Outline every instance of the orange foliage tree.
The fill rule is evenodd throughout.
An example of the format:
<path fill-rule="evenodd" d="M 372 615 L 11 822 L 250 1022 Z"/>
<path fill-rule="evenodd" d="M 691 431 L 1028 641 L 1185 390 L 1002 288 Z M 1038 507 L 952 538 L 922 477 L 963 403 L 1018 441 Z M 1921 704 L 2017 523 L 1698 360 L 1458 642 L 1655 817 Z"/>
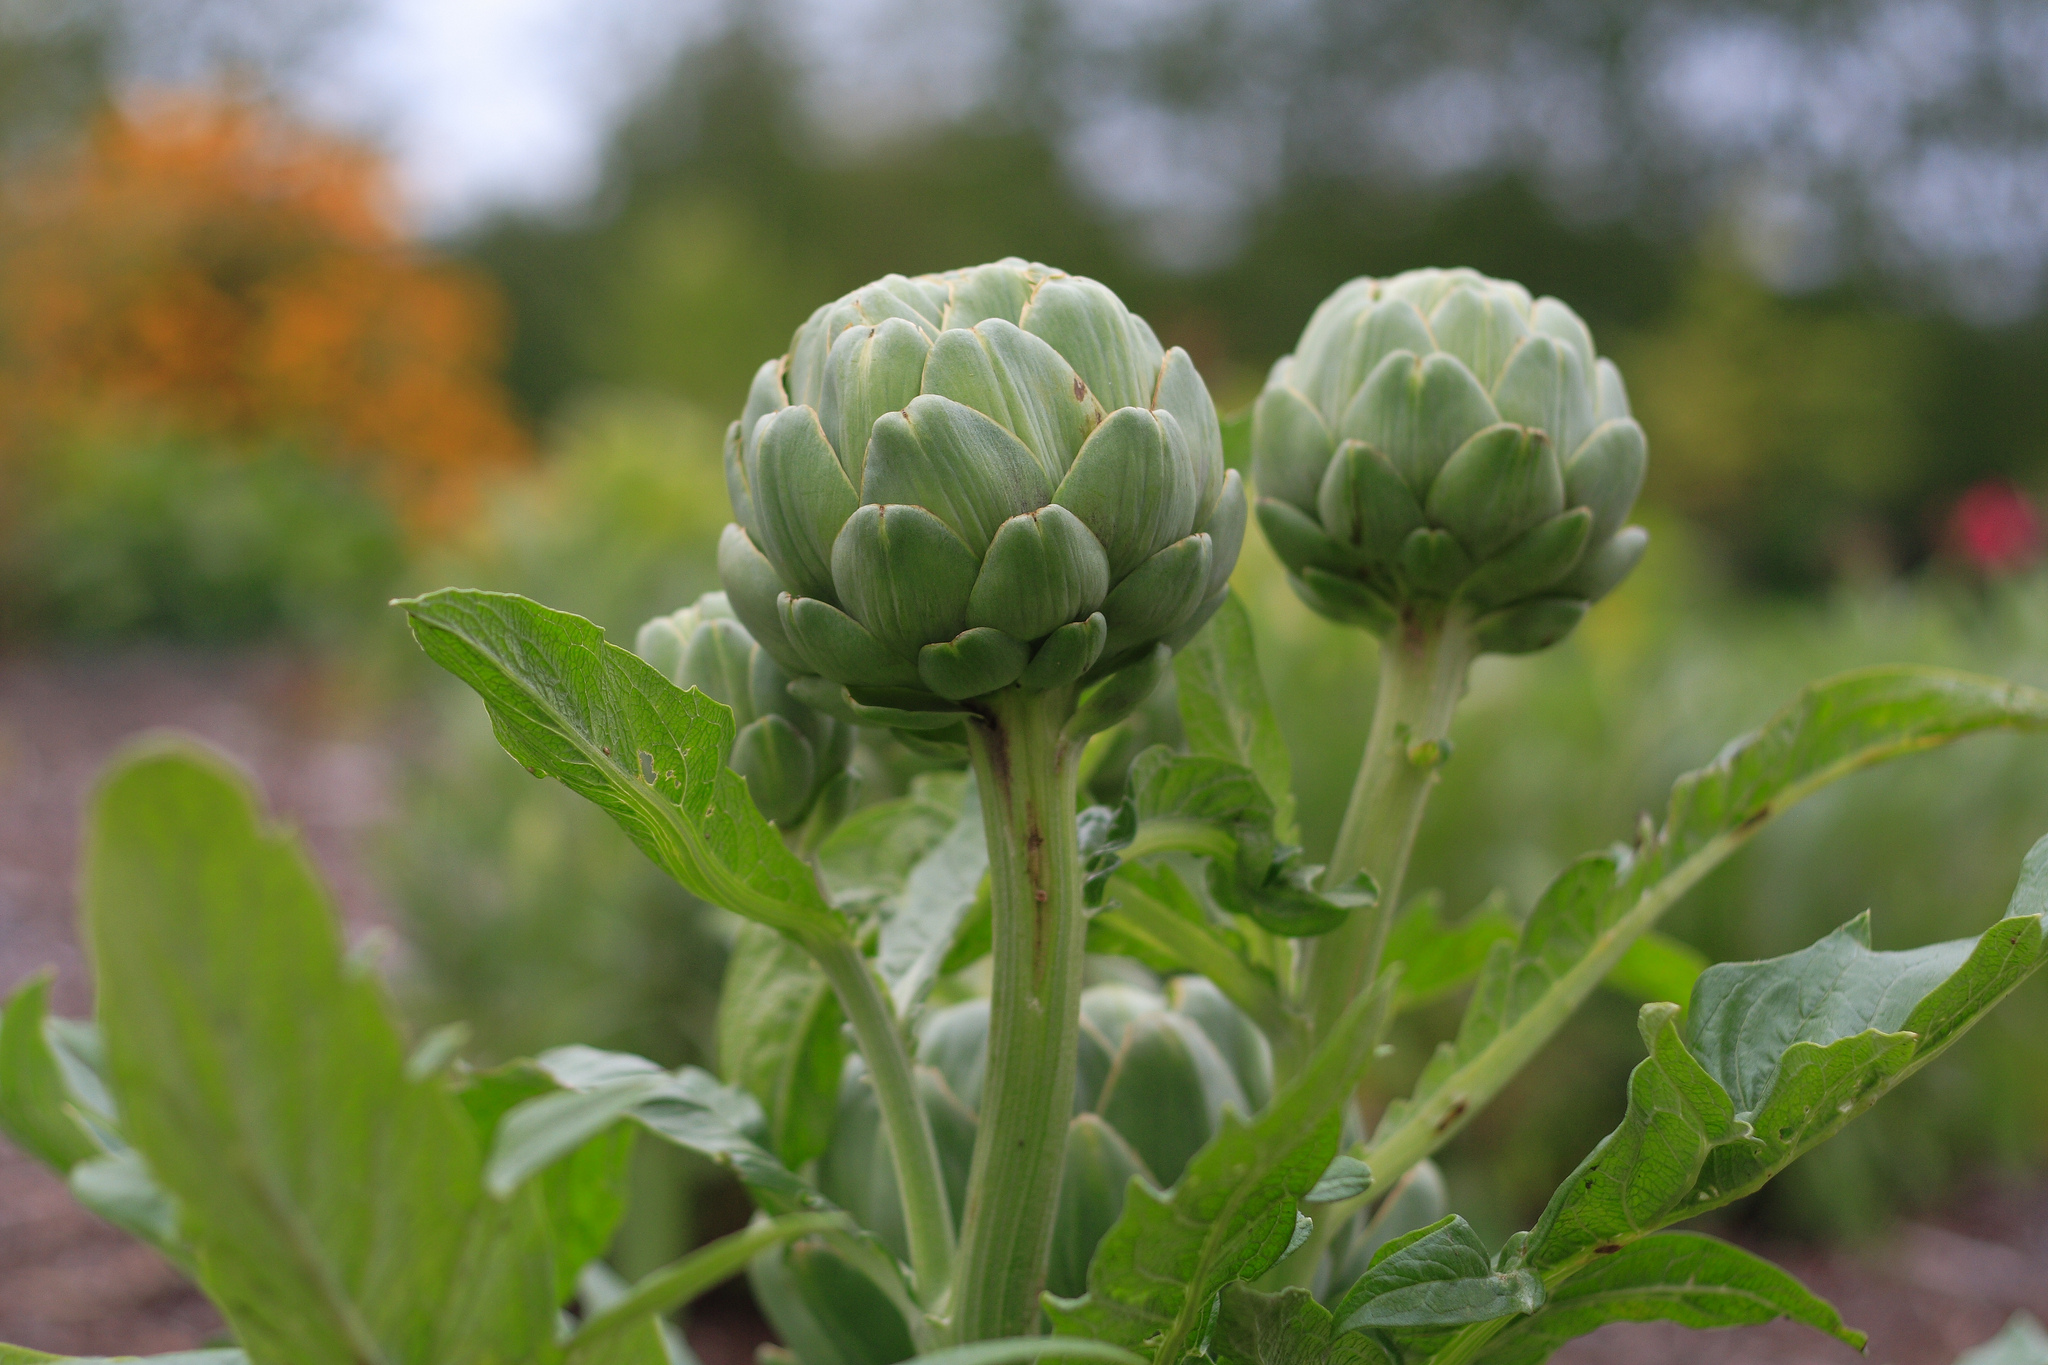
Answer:
<path fill-rule="evenodd" d="M 444 525 L 467 505 L 481 473 L 525 456 L 527 441 L 494 374 L 506 322 L 489 282 L 416 250 L 397 230 L 382 162 L 366 147 L 306 127 L 257 102 L 186 94 L 153 96 L 106 115 L 80 149 L 60 161 L 16 176 L 0 203 L 0 457 L 24 474 L 44 442 L 58 433 L 141 422 L 232 443 L 283 438 L 360 468 L 416 528 Z"/>

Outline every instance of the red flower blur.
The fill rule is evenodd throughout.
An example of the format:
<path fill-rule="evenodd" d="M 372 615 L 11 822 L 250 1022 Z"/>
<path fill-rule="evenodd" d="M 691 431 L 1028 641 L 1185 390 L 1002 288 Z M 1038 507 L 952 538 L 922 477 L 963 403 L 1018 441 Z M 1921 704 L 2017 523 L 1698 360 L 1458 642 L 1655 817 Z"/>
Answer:
<path fill-rule="evenodd" d="M 2005 480 L 1991 479 L 1977 483 L 1963 493 L 1949 515 L 1947 540 L 1975 568 L 1990 574 L 2012 572 L 2028 566 L 2040 555 L 2042 547 L 2042 522 L 2032 502 L 2023 491 Z"/>

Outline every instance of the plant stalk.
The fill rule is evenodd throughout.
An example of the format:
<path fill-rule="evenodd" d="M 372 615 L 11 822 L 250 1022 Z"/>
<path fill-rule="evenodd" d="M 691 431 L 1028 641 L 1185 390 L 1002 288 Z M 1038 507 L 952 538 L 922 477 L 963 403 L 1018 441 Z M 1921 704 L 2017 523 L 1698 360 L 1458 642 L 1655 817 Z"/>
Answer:
<path fill-rule="evenodd" d="M 1309 1012 L 1315 1039 L 1324 1038 L 1351 1000 L 1376 978 L 1393 917 L 1397 913 L 1406 865 L 1427 801 L 1448 752 L 1448 729 L 1478 647 L 1468 617 L 1456 607 L 1434 618 L 1407 617 L 1381 648 L 1379 688 L 1365 755 L 1324 878 L 1325 887 L 1339 887 L 1362 871 L 1371 875 L 1378 887 L 1378 900 L 1314 943 L 1307 984 Z"/>
<path fill-rule="evenodd" d="M 1072 689 L 1028 693 L 1013 689 L 993 696 L 984 713 L 966 724 L 986 825 L 992 896 L 993 972 L 987 1068 L 964 1213 L 953 1303 L 956 1339 L 964 1343 L 1034 1333 L 1047 1266 L 1073 1100 L 1085 926 L 1076 818 L 1079 745 L 1062 741 L 1059 730 L 1073 707 Z"/>
<path fill-rule="evenodd" d="M 915 1289 L 920 1302 L 929 1308 L 939 1304 L 948 1288 L 955 1249 L 953 1223 L 934 1136 L 917 1087 L 908 1049 L 891 1006 L 856 944 L 840 939 L 806 941 L 806 945 L 837 994 L 867 1068 L 887 1136 L 903 1205 Z"/>

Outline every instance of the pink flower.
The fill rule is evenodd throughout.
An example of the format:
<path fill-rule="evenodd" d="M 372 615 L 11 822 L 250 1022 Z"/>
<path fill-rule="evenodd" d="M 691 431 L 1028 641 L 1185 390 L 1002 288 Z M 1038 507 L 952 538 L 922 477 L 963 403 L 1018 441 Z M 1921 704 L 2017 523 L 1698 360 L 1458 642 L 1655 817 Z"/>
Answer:
<path fill-rule="evenodd" d="M 2031 500 L 2016 486 L 2000 478 L 1978 482 L 1962 494 L 1949 515 L 1947 541 L 1973 565 L 1986 573 L 2010 572 L 2026 566 L 2038 556 L 2042 547 L 2042 523 Z"/>

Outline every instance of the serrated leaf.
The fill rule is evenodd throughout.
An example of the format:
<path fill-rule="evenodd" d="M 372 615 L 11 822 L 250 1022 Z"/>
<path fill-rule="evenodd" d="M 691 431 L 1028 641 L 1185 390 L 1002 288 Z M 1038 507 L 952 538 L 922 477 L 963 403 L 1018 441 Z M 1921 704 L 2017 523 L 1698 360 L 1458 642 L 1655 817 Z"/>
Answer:
<path fill-rule="evenodd" d="M 750 922 L 741 926 L 726 968 L 717 1017 L 718 1058 L 720 1073 L 758 1099 L 767 1117 L 767 1145 L 785 1165 L 797 1169 L 824 1150 L 831 1136 L 840 1071 L 849 1050 L 839 999 L 806 950 L 778 930 Z"/>
<path fill-rule="evenodd" d="M 938 978 L 976 902 L 978 891 L 988 870 L 988 853 L 978 793 L 971 784 L 965 791 L 957 819 L 950 830 L 911 868 L 902 891 L 883 904 L 876 965 L 890 991 L 898 1016 L 908 1018 Z"/>
<path fill-rule="evenodd" d="M 1401 1365 L 1392 1348 L 1378 1335 L 1361 1332 L 1338 1333 L 1331 1313 L 1316 1302 L 1309 1290 L 1295 1286 L 1276 1293 L 1262 1293 L 1241 1280 L 1225 1286 L 1220 1295 L 1217 1319 L 1209 1343 L 1209 1354 L 1220 1365 Z"/>
<path fill-rule="evenodd" d="M 1453 1328 L 1535 1311 L 1545 1300 L 1543 1280 L 1520 1266 L 1496 1268 L 1484 1245 L 1463 1218 L 1453 1215 L 1384 1244 L 1373 1257 L 1365 1274 L 1348 1289 L 1332 1313 L 1341 1331 Z"/>
<path fill-rule="evenodd" d="M 1645 1006 L 1644 1033 L 1653 1054 L 1631 1076 L 1629 1108 L 1620 1127 L 1599 1145 L 1556 1193 L 1525 1248 L 1528 1263 L 1548 1271 L 1747 1195 L 1837 1130 L 1945 1048 L 2047 958 L 2041 919 L 2048 906 L 2048 838 L 2030 851 L 2008 916 L 1981 936 L 1902 952 L 1873 952 L 1863 916 L 1807 949 L 1765 962 L 1714 966 L 1701 976 L 1681 1033 L 1675 1005 Z"/>
<path fill-rule="evenodd" d="M 1456 1039 L 1441 1046 L 1409 1098 L 1389 1106 L 1365 1156 L 1382 1178 L 1391 1180 L 1449 1140 L 1522 1068 L 1670 905 L 1775 816 L 1833 780 L 1874 764 L 1987 730 L 2048 730 L 2048 692 L 1941 669 L 1888 667 L 1849 673 L 1811 685 L 1763 728 L 1732 743 L 1709 765 L 1678 779 L 1664 824 L 1635 848 L 1590 855 L 1567 867 L 1543 894 L 1514 945 L 1497 944 L 1479 978 Z"/>
<path fill-rule="evenodd" d="M 1253 772 L 1273 804 L 1275 837 L 1284 845 L 1297 842 L 1290 756 L 1258 668 L 1249 613 L 1233 589 L 1208 624 L 1175 658 L 1179 710 L 1189 750 L 1195 755 L 1226 760 Z"/>
<path fill-rule="evenodd" d="M 555 1308 L 546 1219 L 539 1193 L 503 1204 L 484 1195 L 478 1141 L 459 1104 L 436 1083 L 409 1081 L 399 1033 L 374 980 L 345 965 L 335 922 L 296 840 L 259 822 L 247 784 L 216 757 L 189 745 L 155 745 L 117 764 L 92 803 L 85 860 L 83 932 L 92 949 L 110 1074 L 125 1130 L 177 1207 L 206 1289 L 258 1365 L 480 1362 L 552 1359 Z"/>
<path fill-rule="evenodd" d="M 430 657 L 476 689 L 487 705 L 498 741 L 535 775 L 551 776 L 605 810 L 648 856 L 692 893 L 724 908 L 791 933 L 843 938 L 851 932 L 843 916 L 827 905 L 811 870 L 793 855 L 754 805 L 742 780 L 727 767 L 735 733 L 730 710 L 696 690 L 684 691 L 633 653 L 606 642 L 602 630 L 583 618 L 540 606 L 516 595 L 447 589 L 397 603 L 411 615 L 415 637 Z"/>
<path fill-rule="evenodd" d="M 1609 1322 L 1668 1320 L 1696 1330 L 1752 1324 L 1785 1318 L 1810 1326 L 1860 1350 L 1865 1336 L 1846 1327 L 1837 1311 L 1781 1269 L 1723 1241 L 1694 1233 L 1661 1233 L 1593 1261 L 1552 1291 L 1549 1300 L 1537 1313 L 1508 1325 L 1477 1358 L 1486 1365 L 1538 1365 L 1564 1343 Z"/>
<path fill-rule="evenodd" d="M 1227 1110 L 1215 1137 L 1193 1155 L 1179 1181 L 1165 1194 L 1135 1177 L 1127 1191 L 1123 1213 L 1098 1247 L 1088 1271 L 1089 1293 L 1078 1299 L 1045 1298 L 1055 1335 L 1091 1337 L 1125 1347 L 1150 1346 L 1159 1365 L 1176 1365 L 1197 1340 L 1222 1286 L 1237 1278 L 1254 1278 L 1279 1261 L 1293 1241 L 1299 1200 L 1313 1188 L 1336 1152 L 1343 1104 L 1372 1058 L 1392 994 L 1392 981 L 1386 980 L 1355 1000 L 1296 1077 L 1249 1123 Z"/>

